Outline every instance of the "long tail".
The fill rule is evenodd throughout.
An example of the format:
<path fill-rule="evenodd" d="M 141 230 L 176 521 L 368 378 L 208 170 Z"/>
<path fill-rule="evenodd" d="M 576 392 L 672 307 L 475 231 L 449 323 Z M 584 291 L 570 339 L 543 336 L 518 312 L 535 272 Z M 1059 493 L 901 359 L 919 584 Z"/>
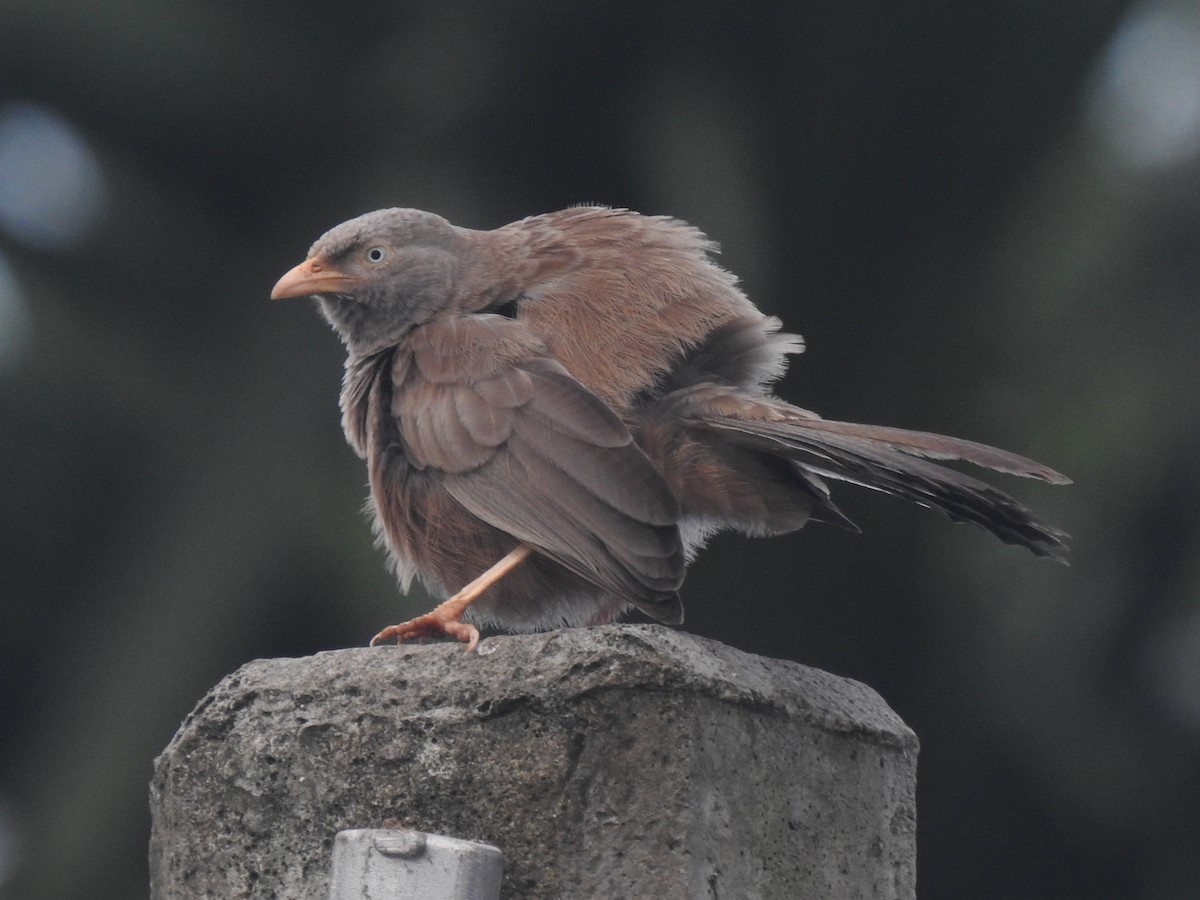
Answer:
<path fill-rule="evenodd" d="M 717 390 L 725 396 L 690 397 L 692 409 L 683 416 L 690 428 L 702 428 L 723 434 L 730 442 L 791 459 L 805 471 L 906 498 L 921 505 L 941 509 L 956 521 L 968 521 L 989 531 L 1007 543 L 1022 545 L 1034 553 L 1066 563 L 1065 533 L 1037 521 L 1030 511 L 1010 496 L 977 479 L 928 460 L 962 460 L 998 472 L 1034 478 L 1054 484 L 1067 484 L 1071 479 L 1035 461 L 987 445 L 936 434 L 826 420 L 778 401 L 736 396 Z M 693 405 L 699 399 L 703 414 Z"/>

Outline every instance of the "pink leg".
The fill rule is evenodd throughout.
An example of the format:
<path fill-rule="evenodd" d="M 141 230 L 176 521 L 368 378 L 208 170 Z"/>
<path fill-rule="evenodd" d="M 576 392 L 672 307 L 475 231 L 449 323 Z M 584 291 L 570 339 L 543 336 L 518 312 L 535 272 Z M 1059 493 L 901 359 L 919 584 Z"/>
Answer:
<path fill-rule="evenodd" d="M 490 587 L 526 560 L 533 551 L 529 546 L 521 544 L 454 595 L 428 613 L 403 623 L 386 627 L 370 640 L 370 646 L 375 646 L 394 638 L 399 643 L 424 637 L 449 636 L 468 644 L 467 652 L 473 652 L 481 638 L 476 627 L 462 621 L 462 617 L 470 605 L 478 599 Z"/>

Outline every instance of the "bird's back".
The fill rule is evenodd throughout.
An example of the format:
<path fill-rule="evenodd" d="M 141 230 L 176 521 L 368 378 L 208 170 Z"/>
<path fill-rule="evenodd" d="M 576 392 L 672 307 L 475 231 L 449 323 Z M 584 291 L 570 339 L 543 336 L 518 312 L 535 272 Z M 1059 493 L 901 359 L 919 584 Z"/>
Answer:
<path fill-rule="evenodd" d="M 712 261 L 717 246 L 697 229 L 680 220 L 600 207 L 577 207 L 521 220 L 497 231 L 511 234 L 540 263 L 532 283 L 523 289 L 517 317 L 541 336 L 570 372 L 619 413 L 625 414 L 637 399 L 660 386 L 713 335 L 736 325 L 762 335 L 754 340 L 757 354 L 747 380 L 757 383 L 780 374 L 783 355 L 799 348 L 799 339 L 773 335 L 779 323 L 763 315 L 738 289 L 735 277 Z"/>

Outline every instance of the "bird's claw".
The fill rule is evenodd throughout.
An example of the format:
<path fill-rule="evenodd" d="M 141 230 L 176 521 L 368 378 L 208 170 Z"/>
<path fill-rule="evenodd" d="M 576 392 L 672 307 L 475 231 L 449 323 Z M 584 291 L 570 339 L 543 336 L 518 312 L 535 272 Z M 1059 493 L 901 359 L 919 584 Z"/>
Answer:
<path fill-rule="evenodd" d="M 474 652 L 480 639 L 480 633 L 475 626 L 461 621 L 436 615 L 436 611 L 396 625 L 389 626 L 382 630 L 371 639 L 370 646 L 376 646 L 393 639 L 400 643 L 430 637 L 450 637 L 467 644 L 466 653 Z"/>

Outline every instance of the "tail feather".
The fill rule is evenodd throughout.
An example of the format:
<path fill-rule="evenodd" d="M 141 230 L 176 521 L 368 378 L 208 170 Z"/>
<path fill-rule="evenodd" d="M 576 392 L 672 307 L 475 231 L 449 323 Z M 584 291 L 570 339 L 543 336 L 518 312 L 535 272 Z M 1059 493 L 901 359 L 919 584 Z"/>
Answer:
<path fill-rule="evenodd" d="M 977 442 L 926 432 L 912 431 L 893 427 L 865 425 L 816 418 L 801 420 L 805 428 L 814 431 L 883 443 L 903 453 L 927 459 L 950 460 L 961 460 L 1002 473 L 1035 478 L 1056 485 L 1070 484 L 1072 480 L 1055 470 L 1017 454 Z"/>
<path fill-rule="evenodd" d="M 934 434 L 824 420 L 804 411 L 775 402 L 747 405 L 764 414 L 764 418 L 707 414 L 690 420 L 691 426 L 715 430 L 736 443 L 785 456 L 809 472 L 902 497 L 925 506 L 939 508 L 956 521 L 968 521 L 991 532 L 1005 542 L 1024 546 L 1035 554 L 1066 563 L 1065 533 L 1036 521 L 1029 510 L 1008 495 L 975 478 L 927 460 L 963 460 L 992 470 L 1062 484 L 1070 482 L 1064 475 L 1031 460 L 987 445 Z"/>

